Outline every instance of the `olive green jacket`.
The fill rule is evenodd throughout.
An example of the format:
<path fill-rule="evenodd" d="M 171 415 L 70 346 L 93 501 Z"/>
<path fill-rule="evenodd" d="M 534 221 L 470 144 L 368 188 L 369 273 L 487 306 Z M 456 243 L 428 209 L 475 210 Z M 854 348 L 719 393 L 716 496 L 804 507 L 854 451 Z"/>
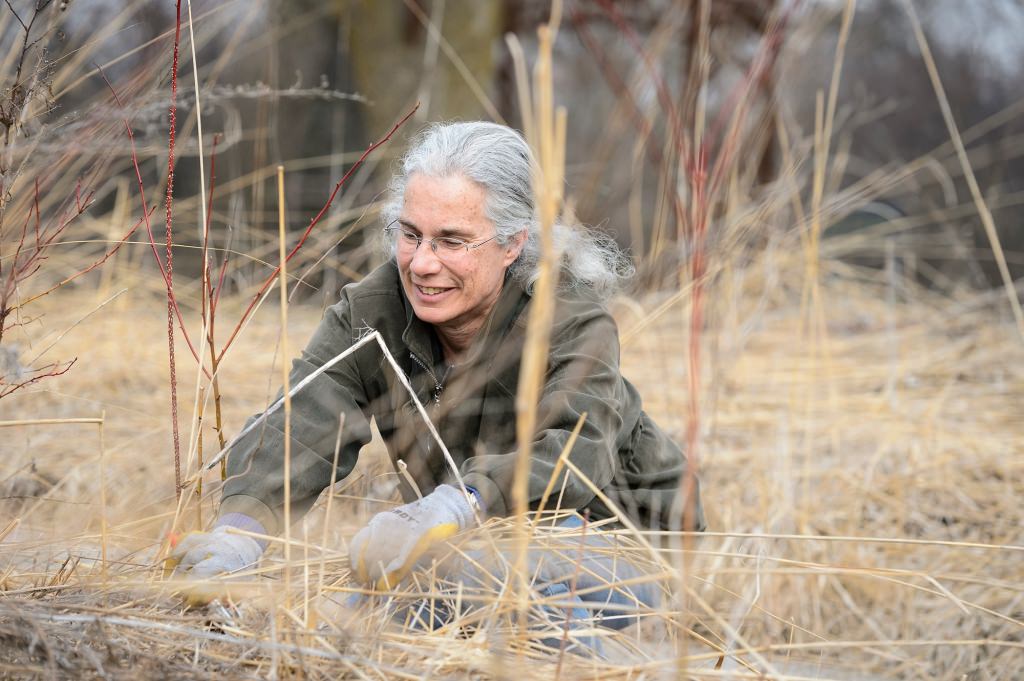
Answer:
<path fill-rule="evenodd" d="M 516 396 L 531 294 L 512 279 L 507 279 L 494 309 L 460 365 L 447 368 L 434 328 L 416 317 L 405 295 L 393 260 L 343 290 L 340 302 L 329 308 L 301 357 L 294 360 L 289 383 L 295 385 L 372 330 L 378 331 L 425 407 L 460 470 L 466 485 L 478 490 L 488 515 L 501 516 L 511 512 L 516 442 Z M 540 500 L 562 451 L 581 414 L 588 414 L 569 459 L 598 487 L 637 522 L 649 527 L 679 527 L 684 505 L 678 493 L 687 462 L 679 447 L 643 412 L 637 390 L 620 374 L 617 328 L 607 310 L 582 290 L 562 292 L 557 300 L 547 372 L 539 405 L 527 496 L 534 507 Z M 396 468 L 403 460 L 422 495 L 455 478 L 407 393 L 376 343 L 369 343 L 313 380 L 291 398 L 291 482 L 292 518 L 300 518 L 330 481 L 340 414 L 345 414 L 336 477 L 339 481 L 352 471 L 360 450 L 371 438 L 369 419 L 374 418 Z M 281 531 L 284 497 L 283 462 L 284 414 L 279 408 L 232 447 L 220 513 L 241 513 L 257 519 L 270 533 Z M 561 508 L 589 509 L 593 520 L 613 515 L 580 478 L 562 473 L 547 507 L 551 509 L 561 490 Z M 697 485 L 694 479 L 691 525 L 702 530 L 705 524 Z M 417 498 L 414 488 L 403 478 L 400 491 L 407 502 Z"/>

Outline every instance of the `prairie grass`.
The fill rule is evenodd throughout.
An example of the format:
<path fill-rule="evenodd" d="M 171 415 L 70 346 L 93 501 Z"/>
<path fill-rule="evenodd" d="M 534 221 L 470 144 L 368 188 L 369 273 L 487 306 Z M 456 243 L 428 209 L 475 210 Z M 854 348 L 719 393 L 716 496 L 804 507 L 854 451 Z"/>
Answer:
<path fill-rule="evenodd" d="M 712 294 L 715 321 L 707 327 L 706 414 L 702 479 L 711 530 L 688 548 L 686 608 L 651 613 L 643 625 L 609 636 L 616 648 L 608 661 L 569 656 L 562 662 L 564 675 L 674 676 L 680 666 L 692 677 L 713 676 L 720 649 L 729 650 L 727 670 L 759 653 L 782 677 L 879 678 L 1012 678 L 1022 659 L 1021 444 L 1024 428 L 1015 405 L 1024 397 L 1024 354 L 1011 321 L 997 313 L 1000 299 L 981 293 L 947 299 L 900 281 L 906 299 L 886 296 L 887 283 L 826 260 L 822 290 L 833 347 L 829 364 L 809 356 L 801 337 L 800 256 L 781 248 L 725 278 Z M 164 587 L 157 555 L 173 515 L 174 481 L 170 470 L 159 313 L 152 293 L 132 291 L 67 334 L 61 346 L 90 360 L 55 384 L 21 393 L 4 402 L 4 418 L 106 416 L 105 477 L 101 482 L 95 424 L 24 426 L 3 429 L 4 524 L 15 523 L 3 539 L 4 663 L 12 674 L 95 674 L 94 655 L 104 669 L 187 676 L 268 674 L 280 668 L 315 676 L 469 674 L 553 674 L 557 659 L 516 634 L 514 601 L 502 602 L 500 592 L 462 595 L 466 602 L 481 599 L 464 626 L 426 633 L 391 620 L 383 596 L 348 607 L 345 600 L 360 588 L 349 579 L 345 545 L 363 521 L 395 499 L 380 445 L 369 447 L 353 476 L 337 484 L 330 518 L 325 517 L 326 498 L 291 532 L 292 614 L 281 620 L 283 555 L 279 540 L 259 571 L 237 586 L 236 604 L 189 611 Z M 641 298 L 616 307 L 623 333 L 623 370 L 638 386 L 652 415 L 679 435 L 685 430 L 686 379 L 678 329 L 686 301 L 665 308 L 658 298 Z M 278 323 L 270 311 L 249 326 L 235 359 L 223 367 L 225 422 L 235 427 L 266 403 L 276 377 Z M 54 330 L 74 323 L 98 298 L 84 289 L 47 299 L 46 318 Z M 317 320 L 317 310 L 291 306 L 291 347 L 299 347 Z M 395 603 L 435 589 L 428 571 L 394 595 Z M 663 536 L 644 535 L 674 570 L 684 563 Z M 636 538 L 622 537 L 622 560 L 650 560 Z M 208 480 L 204 517 L 212 517 L 217 498 L 215 475 Z M 492 520 L 487 528 L 499 538 L 512 536 L 511 521 Z M 541 526 L 532 533 L 533 546 L 556 540 Z M 107 564 L 101 562 L 101 518 L 106 522 Z M 514 665 L 508 655 L 519 647 L 527 652 Z M 185 512 L 183 530 L 195 522 L 193 512 Z M 226 311 L 245 302 L 227 299 Z M 743 637 L 740 645 L 722 623 Z"/>
<path fill-rule="evenodd" d="M 80 358 L 71 371 L 24 387 L 0 402 L 0 676 L 60 678 L 318 678 L 537 677 L 542 678 L 1015 679 L 1024 667 L 1024 473 L 1024 350 L 1014 322 L 1016 290 L 977 291 L 958 285 L 923 287 L 912 269 L 915 216 L 885 222 L 872 230 L 829 240 L 828 229 L 849 210 L 920 169 L 928 160 L 881 170 L 856 187 L 837 188 L 834 89 L 820 94 L 814 138 L 785 144 L 779 180 L 753 192 L 736 157 L 710 167 L 694 140 L 714 136 L 701 108 L 679 114 L 697 135 L 668 139 L 660 153 L 678 162 L 685 185 L 673 210 L 680 224 L 660 227 L 639 269 L 663 270 L 665 253 L 681 262 L 669 285 L 620 297 L 611 306 L 619 323 L 623 371 L 639 389 L 649 414 L 698 454 L 709 530 L 701 535 L 607 528 L 616 557 L 642 565 L 663 591 L 663 604 L 626 631 L 584 630 L 604 641 L 604 656 L 545 649 L 542 640 L 564 635 L 547 602 L 514 580 L 516 564 L 493 563 L 489 589 L 453 589 L 444 576 L 444 562 L 468 547 L 520 545 L 559 552 L 571 567 L 580 534 L 552 528 L 553 513 L 491 520 L 457 540 L 451 554 L 389 593 L 369 593 L 349 575 L 346 542 L 371 515 L 397 502 L 397 482 L 378 440 L 366 448 L 356 469 L 272 546 L 261 566 L 231 583 L 200 585 L 217 601 L 189 608 L 161 563 L 170 533 L 199 528 L 215 516 L 220 482 L 216 469 L 204 475 L 202 489 L 177 501 L 167 391 L 165 283 L 148 258 L 145 235 L 93 272 L 32 302 L 33 321 L 12 334 L 24 356 Z M 234 322 L 254 311 L 216 367 L 224 433 L 214 432 L 212 381 L 194 364 L 179 372 L 185 490 L 197 479 L 199 431 L 209 459 L 220 440 L 269 404 L 294 349 L 304 345 L 322 312 L 313 300 L 264 302 L 288 237 L 260 233 L 228 237 L 214 227 L 230 220 L 211 211 L 212 241 L 175 244 L 246 262 L 232 287 L 217 287 L 217 317 Z M 74 276 L 115 246 L 140 211 L 133 178 L 103 185 L 112 207 L 101 215 L 88 215 L 50 251 L 41 285 Z M 330 246 L 369 225 L 376 205 L 346 203 L 315 231 L 301 256 L 279 272 L 283 282 L 328 264 L 355 278 L 370 267 L 368 248 L 337 264 Z M 174 285 L 179 308 L 207 341 L 215 267 Z M 154 68 L 111 84 L 142 109 L 166 86 Z M 562 133 L 548 99 L 533 123 L 560 178 Z M 239 177 L 217 179 L 218 192 L 253 194 L 272 171 L 255 164 Z M 94 142 L 126 150 L 118 126 L 81 117 Z M 421 624 L 432 606 L 460 613 L 447 626 L 427 632 Z M 936 150 L 933 161 L 968 163 L 959 130 L 948 148 Z M 97 176 L 121 177 L 131 159 L 99 155 Z M 847 256 L 866 251 L 885 253 L 885 269 L 859 268 Z M 31 215 L 32 195 L 19 194 L 8 205 L 9 214 Z M 179 216 L 206 205 L 207 195 L 175 199 Z M 722 144 L 740 146 L 751 126 L 729 125 Z M 73 197 L 74 172 L 49 188 L 52 196 Z M 206 35 L 226 19 L 215 11 L 196 19 Z M 159 145 L 142 148 L 142 163 L 159 167 Z M 689 237 L 690 253 L 668 245 L 675 229 Z M 189 119 L 179 132 L 179 145 L 194 133 Z M 42 167 L 42 158 L 28 155 L 25 169 Z"/>

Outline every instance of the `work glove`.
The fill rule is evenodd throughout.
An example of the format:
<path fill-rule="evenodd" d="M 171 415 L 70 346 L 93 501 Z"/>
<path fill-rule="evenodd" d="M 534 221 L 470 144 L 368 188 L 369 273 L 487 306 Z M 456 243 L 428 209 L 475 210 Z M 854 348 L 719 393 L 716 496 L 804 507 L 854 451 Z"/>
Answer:
<path fill-rule="evenodd" d="M 244 535 L 227 532 L 229 526 L 220 526 L 209 532 L 192 532 L 187 535 L 174 547 L 169 555 L 168 561 L 175 566 L 173 576 L 197 579 L 207 579 L 253 566 L 258 562 L 263 552 L 261 545 L 253 538 Z"/>
<path fill-rule="evenodd" d="M 472 525 L 474 520 L 474 509 L 469 500 L 461 491 L 449 485 L 441 485 L 428 495 L 416 501 L 375 515 L 366 526 L 356 534 L 350 545 L 350 563 L 357 578 L 366 583 L 373 583 L 378 590 L 386 590 L 398 584 L 424 555 L 440 543 Z"/>

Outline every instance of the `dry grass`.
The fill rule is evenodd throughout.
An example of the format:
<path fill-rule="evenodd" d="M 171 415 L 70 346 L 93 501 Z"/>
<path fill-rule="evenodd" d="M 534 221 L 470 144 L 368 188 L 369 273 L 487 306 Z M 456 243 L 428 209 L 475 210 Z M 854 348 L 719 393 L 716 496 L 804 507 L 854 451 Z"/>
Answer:
<path fill-rule="evenodd" d="M 260 568 L 235 582 L 209 607 L 187 608 L 158 562 L 175 514 L 162 284 L 142 248 L 127 247 L 100 270 L 33 303 L 29 323 L 3 340 L 25 357 L 80 359 L 68 374 L 20 390 L 0 401 L 0 420 L 49 420 L 45 423 L 0 428 L 0 676 L 59 678 L 355 677 L 370 678 L 482 677 L 771 678 L 1015 679 L 1024 667 L 1024 418 L 1024 351 L 1001 292 L 973 293 L 950 284 L 941 294 L 887 271 L 859 270 L 836 256 L 913 233 L 914 215 L 862 234 L 829 240 L 826 229 L 837 215 L 913 174 L 923 161 L 884 171 L 838 193 L 829 150 L 835 105 L 822 94 L 815 146 L 787 142 L 778 184 L 753 191 L 740 184 L 740 162 L 722 172 L 729 185 L 705 204 L 706 268 L 667 293 L 618 302 L 624 372 L 639 388 L 649 412 L 681 441 L 697 438 L 710 531 L 698 538 L 619 531 L 616 556 L 645 565 L 665 593 L 664 605 L 621 634 L 602 631 L 607 656 L 564 655 L 539 644 L 558 630 L 535 595 L 530 603 L 532 630 L 521 631 L 507 564 L 496 562 L 493 589 L 452 591 L 439 565 L 390 594 L 368 595 L 349 578 L 346 542 L 369 517 L 395 500 L 395 475 L 386 471 L 380 442 L 367 448 L 356 470 L 291 531 L 289 550 L 277 538 Z M 281 379 L 279 310 L 261 308 L 218 370 L 227 435 L 266 406 Z M 103 255 L 98 241 L 119 238 L 136 205 L 130 184 L 108 187 L 118 200 L 109 215 L 83 217 L 81 244 L 53 248 L 48 263 L 57 281 Z M 233 258 L 256 260 L 236 284 L 249 295 L 278 243 L 254 227 Z M 400 617 L 425 597 L 464 613 L 448 626 L 430 633 Z M 307 272 L 338 237 L 337 225 L 374 209 L 348 205 L 320 229 L 297 271 Z M 220 484 L 215 471 L 206 477 L 202 507 L 187 502 L 178 530 L 199 527 L 214 517 Z M 514 543 L 515 519 L 497 519 L 462 538 L 460 546 Z M 572 557 L 577 534 L 554 531 L 542 521 L 531 526 L 530 544 Z M 307 303 L 289 305 L 289 349 L 303 346 L 320 314 Z M 190 362 L 179 372 L 183 443 L 189 443 L 197 371 Z M 198 319 L 200 283 L 182 278 L 175 287 L 185 315 Z M 221 181 L 221 192 L 248 192 L 266 170 L 256 163 L 248 176 Z M 219 319 L 237 321 L 249 301 L 244 297 L 221 299 Z M 140 71 L 135 96 L 157 87 L 157 77 Z M 93 131 L 96 143 L 121 139 L 110 125 Z M 207 458 L 218 440 L 205 419 Z M 195 208 L 196 197 L 176 202 L 180 216 Z M 365 265 L 327 263 L 350 275 Z M 939 149 L 931 162 L 947 162 L 950 149 Z M 667 171 L 660 184 L 673 188 L 676 178 Z"/>
<path fill-rule="evenodd" d="M 189 611 L 165 587 L 155 557 L 174 510 L 159 300 L 135 288 L 65 335 L 62 352 L 83 357 L 82 365 L 60 380 L 4 400 L 4 419 L 94 416 L 106 411 L 107 567 L 101 568 L 99 448 L 94 425 L 52 425 L 3 429 L 4 517 L 17 523 L 2 540 L 1 662 L 10 674 L 196 676 L 306 673 L 311 676 L 422 677 L 439 674 L 507 676 L 528 667 L 532 675 L 601 676 L 674 676 L 678 665 L 694 676 L 714 676 L 719 647 L 736 675 L 759 653 L 781 676 L 836 678 L 1013 678 L 1024 661 L 1024 625 L 1021 446 L 1024 430 L 1017 406 L 1024 397 L 1024 353 L 1010 320 L 999 317 L 993 293 L 946 299 L 901 282 L 898 296 L 839 262 L 825 261 L 822 290 L 830 348 L 827 363 L 808 349 L 800 301 L 801 260 L 782 248 L 720 278 L 710 294 L 714 316 L 708 330 L 703 479 L 712 531 L 693 545 L 684 599 L 649 615 L 647 624 L 611 636 L 609 660 L 545 653 L 513 627 L 514 602 L 499 590 L 461 597 L 477 604 L 459 625 L 426 634 L 391 618 L 389 608 L 444 587 L 439 577 L 427 573 L 395 595 L 344 605 L 358 587 L 348 579 L 345 541 L 394 489 L 378 447 L 367 453 L 353 477 L 340 483 L 322 547 L 323 502 L 292 532 L 292 610 L 282 614 L 280 545 L 234 595 L 237 603 Z M 624 336 L 623 362 L 656 419 L 681 434 L 685 424 L 684 300 L 667 308 L 652 300 L 617 307 Z M 232 429 L 265 403 L 275 379 L 276 314 L 268 309 L 252 325 L 223 371 L 225 420 Z M 103 299 L 84 289 L 48 298 L 45 325 L 57 334 Z M 303 344 L 318 311 L 293 305 L 291 348 Z M 647 536 L 674 570 L 683 565 L 672 538 Z M 622 559 L 647 560 L 641 545 L 625 537 Z M 511 536 L 511 521 L 491 521 L 490 530 L 499 538 Z M 204 517 L 213 513 L 217 486 L 211 478 Z M 534 546 L 556 541 L 548 530 L 536 529 Z M 194 506 L 184 518 L 195 524 Z"/>

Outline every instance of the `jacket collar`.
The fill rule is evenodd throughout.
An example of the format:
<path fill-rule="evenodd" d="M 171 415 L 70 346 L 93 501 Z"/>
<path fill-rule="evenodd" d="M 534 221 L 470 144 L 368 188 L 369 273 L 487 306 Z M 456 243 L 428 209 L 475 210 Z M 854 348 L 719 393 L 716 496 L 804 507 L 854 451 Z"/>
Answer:
<path fill-rule="evenodd" d="M 466 355 L 465 364 L 474 364 L 482 360 L 489 364 L 494 358 L 481 357 L 487 347 L 491 353 L 497 348 L 497 344 L 506 334 L 530 299 L 530 294 L 519 281 L 506 273 L 501 294 L 495 304 Z M 443 358 L 435 353 L 435 346 L 440 346 L 433 325 L 424 322 L 415 315 L 411 302 L 407 299 L 399 274 L 398 287 L 406 315 L 406 325 L 402 335 L 402 339 L 407 348 L 423 362 L 428 362 L 432 364 L 443 363 Z"/>
<path fill-rule="evenodd" d="M 399 277 L 398 287 L 406 315 L 406 325 L 402 335 L 403 342 L 415 356 L 423 362 L 431 365 L 437 362 L 434 351 L 435 337 L 433 326 L 420 320 L 415 314 L 412 306 L 406 295 Z"/>

